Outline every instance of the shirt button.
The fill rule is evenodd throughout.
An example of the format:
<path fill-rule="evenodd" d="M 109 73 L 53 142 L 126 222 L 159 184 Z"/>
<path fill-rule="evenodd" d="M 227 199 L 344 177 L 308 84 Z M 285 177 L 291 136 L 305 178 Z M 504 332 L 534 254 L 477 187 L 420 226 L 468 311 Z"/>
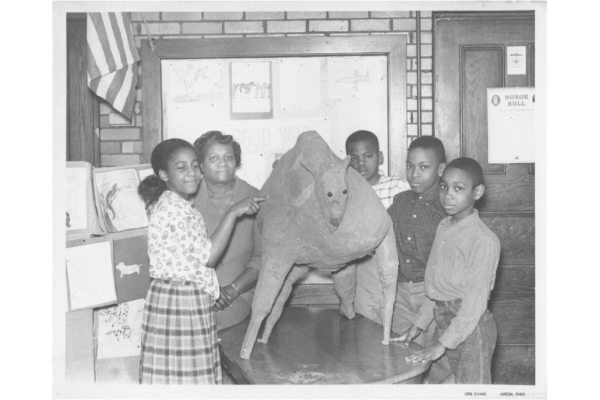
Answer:
<path fill-rule="evenodd" d="M 413 218 L 416 218 L 418 216 L 414 215 L 413 214 Z"/>
<path fill-rule="evenodd" d="M 419 196 L 419 199 L 422 199 L 422 196 Z"/>
<path fill-rule="evenodd" d="M 408 259 L 405 261 L 408 263 L 411 261 Z"/>
<path fill-rule="evenodd" d="M 411 239 L 411 237 L 406 238 L 410 241 Z"/>

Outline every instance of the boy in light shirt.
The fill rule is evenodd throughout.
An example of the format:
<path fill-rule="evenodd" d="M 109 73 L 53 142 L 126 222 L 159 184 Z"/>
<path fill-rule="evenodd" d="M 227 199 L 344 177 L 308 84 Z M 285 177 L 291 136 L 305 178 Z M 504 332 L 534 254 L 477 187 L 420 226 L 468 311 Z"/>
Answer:
<path fill-rule="evenodd" d="M 346 154 L 351 157 L 350 166 L 360 173 L 369 183 L 375 191 L 386 209 L 391 205 L 395 195 L 403 191 L 410 190 L 410 185 L 404 180 L 396 176 L 386 177 L 379 170 L 379 166 L 383 164 L 384 159 L 382 151 L 380 151 L 378 137 L 373 133 L 366 130 L 360 130 L 351 134 L 346 141 Z M 372 257 L 368 257 L 357 263 L 357 284 L 354 307 L 356 311 L 379 324 L 383 324 L 383 300 L 382 289 L 376 263 Z"/>

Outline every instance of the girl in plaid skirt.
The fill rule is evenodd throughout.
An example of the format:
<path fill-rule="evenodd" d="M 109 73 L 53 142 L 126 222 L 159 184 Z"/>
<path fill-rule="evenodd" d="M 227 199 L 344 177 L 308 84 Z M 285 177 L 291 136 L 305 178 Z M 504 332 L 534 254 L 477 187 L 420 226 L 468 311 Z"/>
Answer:
<path fill-rule="evenodd" d="M 152 206 L 148 234 L 148 251 L 150 262 L 150 275 L 153 279 L 146 297 L 142 325 L 142 338 L 140 364 L 140 383 L 167 384 L 220 384 L 222 380 L 217 335 L 215 302 L 219 297 L 219 285 L 214 268 L 226 247 L 238 216 L 256 213 L 260 207 L 258 203 L 267 199 L 256 197 L 243 199 L 231 207 L 212 236 L 208 238 L 202 214 L 193 207 L 191 199 L 197 190 L 201 177 L 197 156 L 191 144 L 182 139 L 168 139 L 158 144 L 151 154 L 151 164 L 155 174 L 146 178 L 140 185 L 139 192 L 148 206 Z"/>

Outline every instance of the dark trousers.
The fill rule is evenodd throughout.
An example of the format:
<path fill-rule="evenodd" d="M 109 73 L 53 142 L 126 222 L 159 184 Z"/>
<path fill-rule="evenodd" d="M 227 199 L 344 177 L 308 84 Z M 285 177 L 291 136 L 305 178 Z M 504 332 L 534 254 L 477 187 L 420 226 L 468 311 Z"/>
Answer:
<path fill-rule="evenodd" d="M 497 329 L 495 320 L 492 313 L 488 310 L 486 310 L 472 334 L 454 349 L 447 349 L 444 357 L 447 357 L 449 363 L 454 375 L 456 384 L 492 384 L 491 371 L 491 362 L 497 339 Z M 453 306 L 436 306 L 434 312 L 436 327 L 434 334 L 436 342 L 448 328 L 460 309 L 460 305 Z"/>

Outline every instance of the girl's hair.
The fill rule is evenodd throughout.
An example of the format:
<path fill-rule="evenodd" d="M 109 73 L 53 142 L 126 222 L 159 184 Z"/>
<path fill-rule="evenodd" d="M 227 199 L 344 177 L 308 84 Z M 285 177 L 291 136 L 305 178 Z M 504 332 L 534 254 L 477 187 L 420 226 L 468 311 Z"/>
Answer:
<path fill-rule="evenodd" d="M 159 177 L 159 170 L 167 171 L 169 162 L 174 154 L 181 149 L 189 148 L 194 151 L 194 147 L 188 142 L 184 140 L 175 138 L 165 140 L 157 145 L 152 152 L 151 157 L 151 164 L 154 174 L 147 177 L 141 182 L 138 188 L 138 193 L 143 199 L 147 208 L 158 200 L 163 192 L 167 189 L 166 183 Z"/>
<path fill-rule="evenodd" d="M 198 156 L 199 163 L 203 161 L 206 154 L 206 151 L 209 146 L 210 142 L 216 142 L 225 145 L 231 145 L 234 153 L 234 156 L 238 169 L 241 165 L 241 148 L 238 142 L 230 135 L 225 135 L 219 131 L 208 131 L 194 141 L 194 147 Z"/>

